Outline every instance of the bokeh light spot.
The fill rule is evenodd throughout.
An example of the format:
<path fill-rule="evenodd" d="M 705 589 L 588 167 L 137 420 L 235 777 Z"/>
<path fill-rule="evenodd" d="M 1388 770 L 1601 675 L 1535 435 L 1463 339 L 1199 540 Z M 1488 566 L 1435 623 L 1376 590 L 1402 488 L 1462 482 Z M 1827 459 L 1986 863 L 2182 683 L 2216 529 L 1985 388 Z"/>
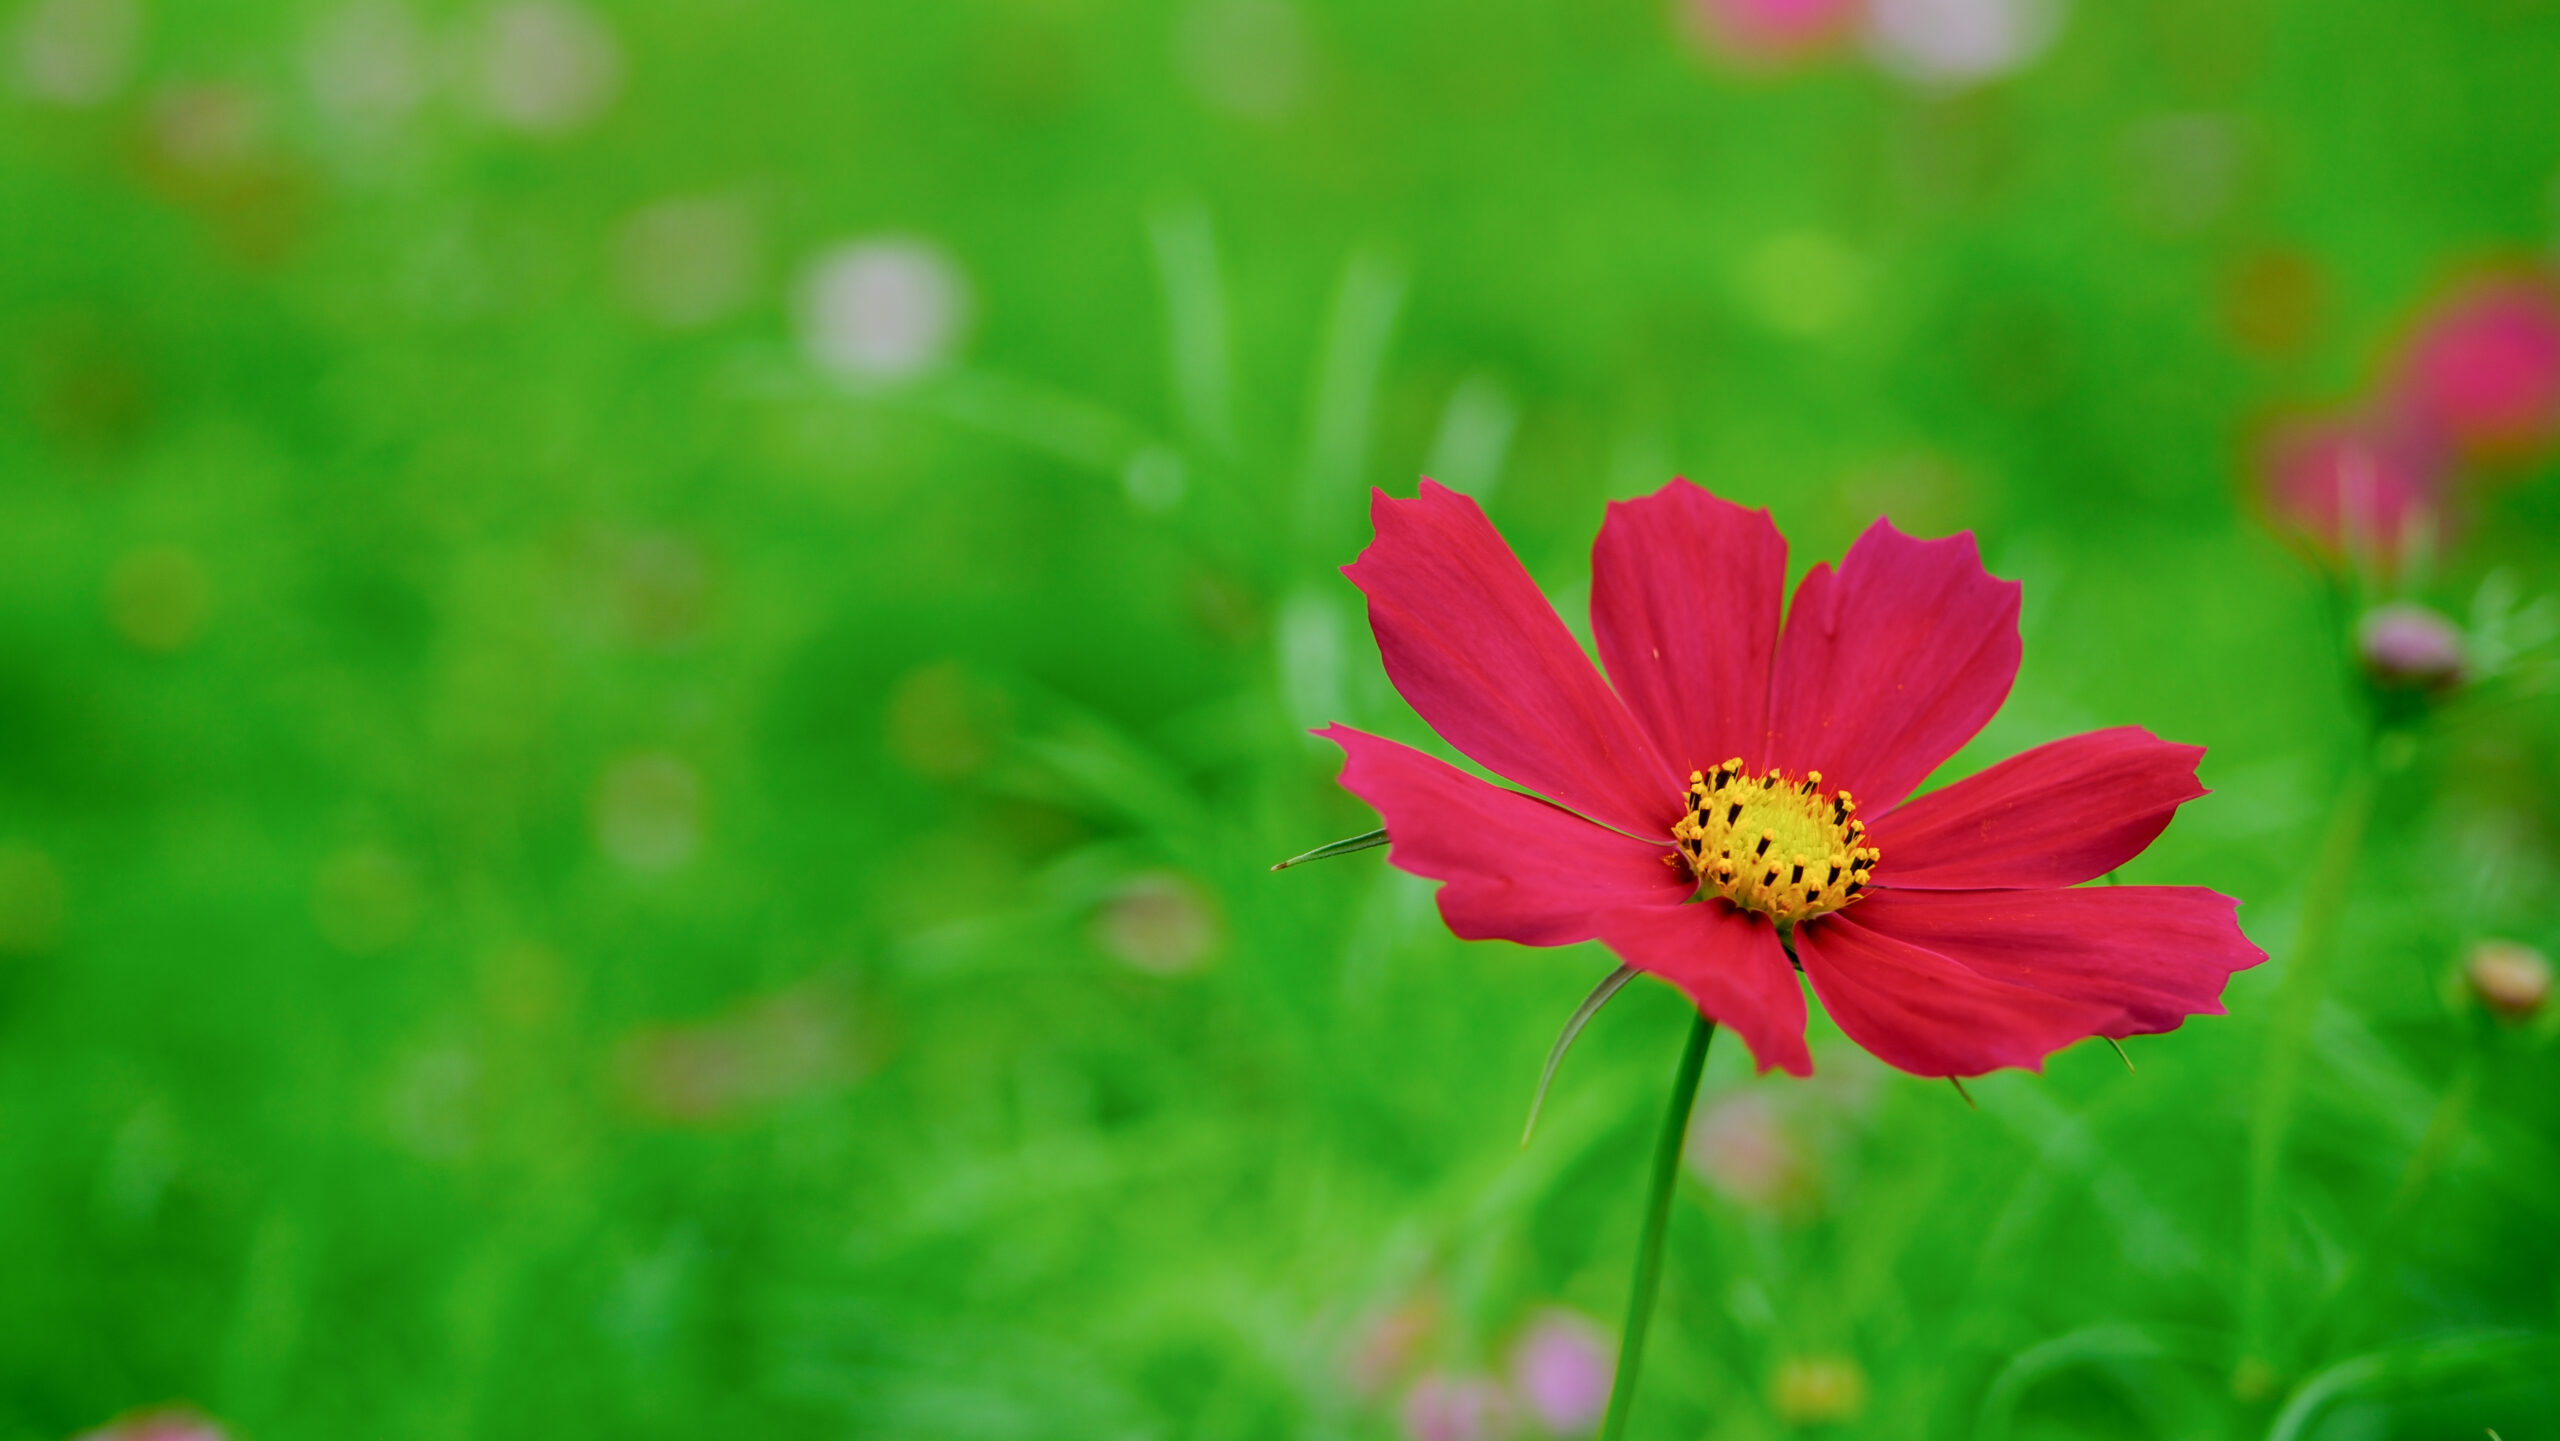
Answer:
<path fill-rule="evenodd" d="M 1593 1320 L 1560 1307 L 1540 1311 L 1511 1350 L 1511 1388 L 1548 1433 L 1561 1437 L 1586 1436 L 1595 1430 L 1605 1411 L 1614 1373 L 1616 1347 L 1606 1332 Z"/>
<path fill-rule="evenodd" d="M 611 29 L 596 12 L 565 0 L 518 0 L 488 12 L 479 34 L 476 68 L 477 96 L 484 111 L 499 123 L 530 135 L 549 137 L 571 134 L 598 119 L 616 99 L 623 81 L 622 53 Z"/>
<path fill-rule="evenodd" d="M 143 19 L 138 0 L 34 0 L 18 13 L 9 35 L 11 67 L 20 92 L 33 101 L 69 107 L 95 106 L 109 99 L 127 82 Z"/>
<path fill-rule="evenodd" d="M 2058 0 L 1868 0 L 1868 39 L 1871 52 L 1885 69 L 1928 88 L 1951 88 L 1982 82 L 2023 68 L 2041 54 L 2059 31 L 2062 7 Z"/>
<path fill-rule="evenodd" d="M 706 325 L 733 312 L 748 300 L 756 280 L 757 240 L 754 217 L 743 202 L 727 196 L 686 196 L 660 200 L 632 214 L 619 229 L 615 245 L 615 272 L 623 297 L 640 316 L 674 330 Z"/>
<path fill-rule="evenodd" d="M 657 874 L 680 868 L 694 857 L 702 840 L 703 788 L 694 768 L 672 754 L 653 751 L 627 755 L 608 768 L 596 788 L 591 816 L 598 843 L 609 857 L 633 871 Z"/>
<path fill-rule="evenodd" d="M 351 955 L 371 956 L 393 949 L 413 933 L 421 917 L 421 896 L 413 870 L 402 858 L 377 845 L 352 845 L 328 858 L 317 872 L 312 897 L 312 916 L 325 940 Z"/>
<path fill-rule="evenodd" d="M 1198 969 L 1214 956 L 1223 941 L 1223 922 L 1213 897 L 1194 881 L 1175 872 L 1161 871 L 1138 875 L 1123 883 L 1095 912 L 1091 930 L 1096 947 L 1129 967 L 1156 975 L 1176 976 Z"/>
<path fill-rule="evenodd" d="M 377 125 L 399 120 L 413 112 L 428 95 L 432 66 L 428 36 L 409 7 L 398 0 L 354 0 L 322 17 L 311 31 L 302 53 L 304 77 L 316 105 L 325 115 L 342 122 Z"/>
<path fill-rule="evenodd" d="M 1786 1424 L 1799 1426 L 1844 1423 L 1857 1419 L 1864 1411 L 1868 1391 L 1866 1374 L 1854 1359 L 1837 1355 L 1810 1355 L 1783 1360 L 1774 1373 L 1771 1390 L 1772 1408 Z"/>
<path fill-rule="evenodd" d="M 1179 21 L 1175 44 L 1176 62 L 1193 91 L 1212 109 L 1242 119 L 1266 122 L 1284 119 L 1303 105 L 1312 84 L 1315 49 L 1300 10 L 1287 0 L 1197 0 Z"/>
<path fill-rule="evenodd" d="M 877 382 L 911 379 L 938 368 L 949 359 L 967 325 L 971 306 L 968 285 L 958 266 L 939 247 L 919 239 L 891 237 L 851 242 L 823 253 L 810 268 L 801 292 L 800 324 L 803 349 L 821 369 L 848 379 Z"/>
<path fill-rule="evenodd" d="M 957 661 L 939 661 L 907 673 L 892 687 L 884 711 L 884 741 L 890 757 L 915 774 L 939 780 L 959 779 L 980 769 L 993 759 L 1011 725 L 1011 702 L 1004 691 L 976 676 Z"/>
<path fill-rule="evenodd" d="M 1793 336 L 1812 337 L 1836 328 L 1856 307 L 1865 285 L 1865 266 L 1858 256 L 1834 237 L 1818 231 L 1793 231 L 1772 236 L 1755 248 L 1746 259 L 1742 277 L 1745 296 L 1757 314 L 1774 329 Z"/>
<path fill-rule="evenodd" d="M 0 843 L 0 955 L 29 956 L 49 952 L 61 939 L 67 911 L 66 889 L 59 871 L 48 853 L 22 842 Z"/>
<path fill-rule="evenodd" d="M 167 653 L 184 647 L 200 634 L 210 606 L 210 586 L 202 566 L 190 552 L 174 546 L 153 546 L 135 550 L 118 560 L 109 575 L 106 598 L 107 614 L 116 631 L 136 648 Z"/>

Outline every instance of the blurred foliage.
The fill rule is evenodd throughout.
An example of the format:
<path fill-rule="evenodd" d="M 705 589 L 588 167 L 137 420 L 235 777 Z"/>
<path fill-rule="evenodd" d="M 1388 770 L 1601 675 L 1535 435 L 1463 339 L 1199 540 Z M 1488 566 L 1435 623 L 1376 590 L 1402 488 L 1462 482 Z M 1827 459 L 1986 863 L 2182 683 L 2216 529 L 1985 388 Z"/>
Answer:
<path fill-rule="evenodd" d="M 0 1439 L 60 1438 L 177 1399 L 260 1441 L 308 1436 L 1394 1436 L 1418 1376 L 1496 1374 L 1547 1307 L 1616 1317 L 1646 1146 L 1684 1018 L 1667 989 L 1634 986 L 1584 1035 L 1525 1154 L 1515 1136 L 1545 1045 L 1608 958 L 1450 940 L 1420 884 L 1367 853 L 1272 877 L 1270 861 L 1372 825 L 1303 728 L 1334 718 L 1429 743 L 1385 683 L 1347 583 L 1367 489 L 1431 472 L 1475 491 L 1571 616 L 1602 504 L 1683 473 L 1776 514 L 1804 567 L 1882 511 L 1925 533 L 1970 528 L 2027 592 L 2027 665 L 2010 706 L 1951 772 L 2078 728 L 2131 722 L 2210 747 L 2203 800 L 2128 875 L 2226 889 L 2276 959 L 2181 1032 L 1975 1085 L 1978 1103 L 1872 1068 L 1820 1020 L 1815 1081 L 1752 1080 L 1737 1047 L 1710 1058 L 1699 1183 L 1683 1191 L 1639 1435 L 2524 1437 L 2560 1417 L 2560 1107 L 2549 1021 L 2494 1025 L 2449 980 L 2475 938 L 2552 946 L 2560 712 L 2529 680 L 2482 686 L 2396 726 L 2371 753 L 2332 588 L 2251 516 L 2245 441 L 2267 415 L 2352 393 L 2446 277 L 2552 246 L 2560 13 L 2548 0 L 2082 5 L 2020 74 L 1933 90 L 1841 52 L 1756 70 L 1704 56 L 1654 2 L 604 4 L 17 0 L 0 121 L 0 1386 Z M 2378 775 L 2289 1115 L 2270 1234 L 2250 1244 L 2249 1126 L 2306 876 L 2340 790 Z M 2560 485 L 2538 471 L 2486 491 L 2420 596 L 2459 616 L 2560 590 Z"/>

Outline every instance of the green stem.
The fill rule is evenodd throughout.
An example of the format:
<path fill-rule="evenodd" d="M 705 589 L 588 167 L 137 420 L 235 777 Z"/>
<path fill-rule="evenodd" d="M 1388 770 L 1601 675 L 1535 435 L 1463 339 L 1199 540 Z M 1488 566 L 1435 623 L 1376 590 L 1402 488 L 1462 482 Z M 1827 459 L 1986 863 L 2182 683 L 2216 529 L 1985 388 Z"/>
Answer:
<path fill-rule="evenodd" d="M 2269 1033 L 2250 1134 L 2246 1265 L 2242 1314 L 2243 1363 L 2271 1364 L 2271 1285 L 2281 1261 L 2281 1173 L 2285 1146 L 2313 1022 L 2326 990 L 2329 959 L 2370 814 L 2375 782 L 2372 747 L 2362 747 L 2338 794 L 2335 809 L 2305 885 L 2292 952 L 2273 999 Z"/>
<path fill-rule="evenodd" d="M 1665 1232 L 1690 1116 L 1716 1023 L 1700 1012 L 1691 1030 L 1680 1063 L 1655 1149 L 1646 1213 L 1610 1398 L 1598 1441 L 1620 1441 L 1627 1423 L 1652 1312 L 1659 1288 Z"/>

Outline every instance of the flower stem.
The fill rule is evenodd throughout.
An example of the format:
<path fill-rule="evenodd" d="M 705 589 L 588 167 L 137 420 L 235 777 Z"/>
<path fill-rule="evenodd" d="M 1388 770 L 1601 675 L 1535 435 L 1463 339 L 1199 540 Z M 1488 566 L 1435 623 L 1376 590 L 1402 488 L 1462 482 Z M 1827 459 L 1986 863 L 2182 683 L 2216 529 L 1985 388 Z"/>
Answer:
<path fill-rule="evenodd" d="M 1607 1412 L 1598 1441 L 1620 1441 L 1627 1423 L 1652 1312 L 1659 1288 L 1665 1232 L 1690 1116 L 1716 1023 L 1700 1012 L 1691 1028 L 1675 1079 L 1654 1154 L 1647 1208 Z"/>

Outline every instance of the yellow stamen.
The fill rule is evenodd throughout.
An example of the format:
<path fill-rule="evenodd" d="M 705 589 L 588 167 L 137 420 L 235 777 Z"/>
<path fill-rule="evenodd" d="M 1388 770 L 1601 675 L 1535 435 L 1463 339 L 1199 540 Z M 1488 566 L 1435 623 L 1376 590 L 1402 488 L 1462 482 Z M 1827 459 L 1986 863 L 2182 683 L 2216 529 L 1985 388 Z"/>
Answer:
<path fill-rule="evenodd" d="M 1857 806 L 1849 791 L 1823 792 L 1821 771 L 1808 771 L 1800 781 L 1775 768 L 1746 779 L 1741 758 L 1733 757 L 1710 771 L 1691 771 L 1686 795 L 1687 815 L 1673 828 L 1679 856 L 1704 888 L 1735 905 L 1783 921 L 1801 921 L 1851 905 L 1868 887 L 1880 851 L 1865 842 L 1865 824 L 1853 816 Z"/>

